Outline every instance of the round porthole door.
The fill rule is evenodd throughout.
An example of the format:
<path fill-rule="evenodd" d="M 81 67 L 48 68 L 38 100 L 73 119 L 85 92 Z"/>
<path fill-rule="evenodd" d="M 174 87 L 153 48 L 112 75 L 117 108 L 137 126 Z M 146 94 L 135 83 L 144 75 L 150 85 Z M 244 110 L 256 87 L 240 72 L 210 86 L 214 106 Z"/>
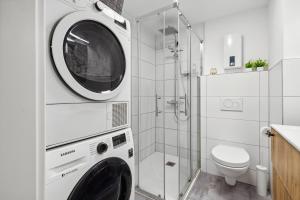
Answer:
<path fill-rule="evenodd" d="M 119 93 L 123 84 L 126 71 L 126 59 L 123 46 L 117 35 L 108 25 L 112 22 L 99 15 L 93 15 L 93 14 L 81 11 L 70 14 L 61 20 L 56 27 L 53 34 L 51 48 L 53 60 L 56 68 L 63 81 L 76 93 L 86 98 L 94 100 L 104 100 L 112 98 Z"/>
<path fill-rule="evenodd" d="M 117 158 L 109 158 L 100 162 L 94 166 L 88 171 L 84 175 L 77 184 L 69 196 L 68 200 L 129 200 L 130 198 L 132 186 L 132 177 L 130 169 L 126 162 L 121 159 Z"/>

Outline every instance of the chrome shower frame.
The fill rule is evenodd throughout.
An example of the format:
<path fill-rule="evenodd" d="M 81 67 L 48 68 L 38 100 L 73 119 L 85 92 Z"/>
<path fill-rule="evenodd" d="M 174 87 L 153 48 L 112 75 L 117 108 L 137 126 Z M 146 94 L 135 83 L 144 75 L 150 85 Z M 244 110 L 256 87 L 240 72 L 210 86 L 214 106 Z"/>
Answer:
<path fill-rule="evenodd" d="M 153 11 L 149 13 L 136 18 L 138 29 L 137 37 L 140 38 L 140 22 L 156 15 L 162 15 L 165 20 L 166 11 L 173 9 L 178 9 L 178 24 L 180 23 L 179 20 L 183 23 L 190 32 L 193 32 L 191 25 L 179 7 L 179 2 L 175 2 L 169 5 Z M 200 131 L 201 123 L 200 116 L 197 120 L 198 126 L 197 131 L 198 131 L 197 135 L 199 136 L 198 147 L 197 147 L 199 152 L 197 161 L 198 167 L 197 173 L 193 175 L 192 171 L 192 167 L 190 164 L 190 173 L 192 176 L 189 184 L 186 189 L 184 194 L 179 195 L 178 199 L 182 200 L 187 198 L 188 194 L 193 183 L 196 178 L 200 175 L 201 155 L 201 142 L 200 138 L 201 134 Z M 191 96 L 185 94 L 184 97 L 178 97 L 178 99 L 175 98 L 175 103 L 180 101 L 184 98 L 185 104 L 185 115 L 191 115 Z M 158 116 L 161 112 L 163 115 L 163 119 L 165 119 L 165 106 L 163 106 L 162 110 L 158 110 L 158 100 L 162 98 L 156 94 L 155 101 L 155 115 Z M 166 197 L 161 198 L 154 196 L 146 191 L 143 190 L 137 186 L 137 192 L 141 194 L 146 196 L 151 199 L 157 199 L 162 200 Z M 139 104 L 138 113 L 139 113 L 138 122 L 138 129 L 140 129 L 140 113 L 141 101 L 141 97 L 138 93 Z M 199 96 L 197 100 L 198 105 L 197 116 L 199 116 L 201 112 L 200 108 L 201 102 Z M 137 46 L 139 57 L 141 56 L 140 53 L 141 49 L 140 48 L 140 42 L 138 39 Z M 174 109 L 175 115 L 181 114 L 178 111 L 178 105 L 174 105 L 175 111 Z M 200 90 L 200 77 L 199 75 L 197 83 L 198 93 Z M 188 64 L 190 73 L 192 72 L 191 65 L 191 59 L 189 59 Z M 179 54 L 179 47 L 175 47 L 174 54 Z M 177 69 L 175 69 L 175 85 L 177 81 Z M 140 61 L 138 61 L 138 74 L 140 74 L 139 70 L 141 65 Z M 179 86 L 175 86 L 175 97 L 179 96 L 178 95 L 176 90 Z M 138 89 L 139 94 L 141 83 L 140 78 L 139 80 Z M 163 35 L 167 34 L 165 28 L 162 32 Z M 203 40 L 195 34 L 199 40 L 199 41 L 203 42 Z M 164 182 L 164 193 L 166 190 L 166 185 Z M 163 39 L 163 45 L 165 45 L 165 36 Z M 163 77 L 165 77 L 165 70 L 163 70 Z M 165 127 L 165 120 L 163 120 L 163 127 Z M 191 36 L 189 36 L 189 42 L 191 42 Z M 202 62 L 200 68 L 202 73 Z M 165 166 L 163 174 L 165 177 Z M 140 162 L 140 155 L 137 161 Z M 189 79 L 189 84 L 191 84 L 191 79 Z M 139 134 L 138 135 L 138 141 L 140 141 Z M 138 143 L 138 149 L 140 149 L 139 142 Z M 164 28 L 166 25 L 164 19 Z M 202 52 L 200 57 L 202 61 Z M 191 136 L 189 139 L 191 145 Z M 191 119 L 189 125 L 191 127 Z M 165 153 L 165 145 L 163 150 Z M 192 154 L 190 151 L 189 155 L 191 156 Z M 164 153 L 164 161 L 166 160 Z M 177 36 L 179 39 L 179 32 Z M 181 62 L 179 59 L 177 62 Z M 165 144 L 165 138 L 163 142 Z M 137 180 L 140 180 L 139 176 Z M 165 90 L 165 87 L 162 89 Z M 162 92 L 165 94 L 165 91 Z M 140 176 L 140 173 L 137 175 Z M 189 109 L 189 111 L 186 110 Z M 192 161 L 192 159 L 189 160 Z"/>

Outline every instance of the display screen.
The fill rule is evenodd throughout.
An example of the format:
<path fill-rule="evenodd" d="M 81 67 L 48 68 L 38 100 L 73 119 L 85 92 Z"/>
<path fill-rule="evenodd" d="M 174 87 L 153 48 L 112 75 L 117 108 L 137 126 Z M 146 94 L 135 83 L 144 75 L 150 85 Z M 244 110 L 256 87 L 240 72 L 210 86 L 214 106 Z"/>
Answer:
<path fill-rule="evenodd" d="M 124 143 L 126 143 L 126 136 L 124 132 L 123 134 L 116 136 L 112 138 L 113 144 L 114 147 L 118 146 Z"/>

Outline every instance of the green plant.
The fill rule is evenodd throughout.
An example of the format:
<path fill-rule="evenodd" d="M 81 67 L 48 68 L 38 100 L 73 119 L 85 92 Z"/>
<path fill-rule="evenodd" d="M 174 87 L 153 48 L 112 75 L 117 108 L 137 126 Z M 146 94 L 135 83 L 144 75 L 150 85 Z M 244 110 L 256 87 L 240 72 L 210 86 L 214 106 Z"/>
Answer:
<path fill-rule="evenodd" d="M 254 62 L 251 60 L 249 61 L 245 64 L 245 68 L 249 68 L 247 69 L 252 68 L 254 67 Z"/>
<path fill-rule="evenodd" d="M 253 63 L 255 68 L 262 67 L 267 68 L 269 65 L 267 61 L 265 60 L 259 59 L 257 60 Z"/>

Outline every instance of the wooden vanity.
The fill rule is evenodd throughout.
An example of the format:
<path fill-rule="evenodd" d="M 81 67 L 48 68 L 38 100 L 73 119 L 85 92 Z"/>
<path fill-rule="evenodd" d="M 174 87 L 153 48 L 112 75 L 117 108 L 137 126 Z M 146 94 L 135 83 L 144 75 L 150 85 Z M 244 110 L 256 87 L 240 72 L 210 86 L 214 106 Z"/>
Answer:
<path fill-rule="evenodd" d="M 273 125 L 272 128 L 272 135 L 273 133 L 272 142 L 272 196 L 273 200 L 300 200 L 300 152 L 299 148 L 300 138 L 300 128 L 296 127 L 290 127 Z"/>

